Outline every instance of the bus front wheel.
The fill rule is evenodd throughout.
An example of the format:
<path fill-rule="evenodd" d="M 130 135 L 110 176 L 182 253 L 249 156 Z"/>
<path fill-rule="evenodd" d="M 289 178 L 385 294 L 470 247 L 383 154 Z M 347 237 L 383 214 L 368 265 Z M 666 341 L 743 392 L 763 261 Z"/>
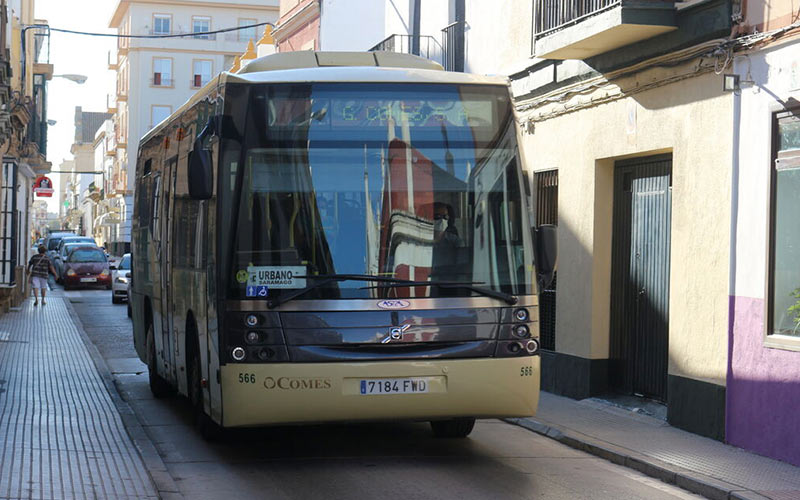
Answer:
<path fill-rule="evenodd" d="M 168 383 L 158 374 L 156 365 L 157 359 L 155 349 L 154 330 L 151 322 L 146 333 L 147 355 L 147 363 L 149 379 L 149 386 L 152 393 L 155 398 L 161 398 L 170 394 L 171 389 Z"/>
<path fill-rule="evenodd" d="M 457 418 L 455 419 L 440 421 L 432 421 L 430 422 L 432 430 L 435 436 L 441 438 L 463 438 L 469 435 L 474 428 L 475 418 Z"/>

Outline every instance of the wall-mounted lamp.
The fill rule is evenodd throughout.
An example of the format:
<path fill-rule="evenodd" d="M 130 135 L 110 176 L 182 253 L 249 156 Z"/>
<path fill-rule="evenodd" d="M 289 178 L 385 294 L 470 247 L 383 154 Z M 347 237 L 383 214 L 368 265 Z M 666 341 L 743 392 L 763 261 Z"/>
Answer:
<path fill-rule="evenodd" d="M 56 75 L 51 75 L 55 78 L 58 77 L 67 79 L 76 83 L 81 84 L 85 83 L 88 77 L 84 75 L 74 74 L 58 74 Z"/>
<path fill-rule="evenodd" d="M 723 91 L 730 92 L 736 91 L 740 90 L 740 78 L 738 74 L 723 74 Z"/>

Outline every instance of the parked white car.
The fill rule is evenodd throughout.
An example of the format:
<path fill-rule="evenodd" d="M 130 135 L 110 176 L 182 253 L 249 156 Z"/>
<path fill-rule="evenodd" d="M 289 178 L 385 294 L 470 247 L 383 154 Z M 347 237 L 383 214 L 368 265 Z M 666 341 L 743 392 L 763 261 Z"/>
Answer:
<path fill-rule="evenodd" d="M 131 269 L 131 255 L 126 252 L 117 264 L 111 266 L 112 278 L 112 303 L 117 304 L 127 300 L 128 296 L 128 283 L 130 279 Z"/>

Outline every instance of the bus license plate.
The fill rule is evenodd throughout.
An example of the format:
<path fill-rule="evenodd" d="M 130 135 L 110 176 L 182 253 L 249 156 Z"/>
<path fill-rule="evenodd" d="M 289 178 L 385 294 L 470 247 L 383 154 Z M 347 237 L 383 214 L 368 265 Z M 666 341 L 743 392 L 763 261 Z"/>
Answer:
<path fill-rule="evenodd" d="M 376 379 L 360 380 L 360 395 L 404 394 L 427 393 L 429 388 L 428 380 L 422 378 L 387 378 L 383 379 Z"/>
<path fill-rule="evenodd" d="M 96 282 L 97 280 L 97 278 L 81 278 L 80 281 L 83 282 Z"/>

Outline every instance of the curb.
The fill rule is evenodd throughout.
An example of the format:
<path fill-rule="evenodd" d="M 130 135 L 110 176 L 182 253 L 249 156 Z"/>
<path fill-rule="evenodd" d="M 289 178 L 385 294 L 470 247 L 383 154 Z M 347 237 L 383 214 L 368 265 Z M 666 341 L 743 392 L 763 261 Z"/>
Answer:
<path fill-rule="evenodd" d="M 114 404 L 120 415 L 123 425 L 142 459 L 146 470 L 152 481 L 159 497 L 179 500 L 184 498 L 175 482 L 169 473 L 155 446 L 145 431 L 133 409 L 120 393 L 109 368 L 99 351 L 88 336 L 78 315 L 68 297 L 62 294 L 61 298 L 64 302 L 87 350 Z"/>
<path fill-rule="evenodd" d="M 543 423 L 532 418 L 509 418 L 502 421 L 522 427 L 571 447 L 636 471 L 713 500 L 769 500 L 769 498 L 737 485 L 695 472 L 586 435 L 579 432 Z"/>

